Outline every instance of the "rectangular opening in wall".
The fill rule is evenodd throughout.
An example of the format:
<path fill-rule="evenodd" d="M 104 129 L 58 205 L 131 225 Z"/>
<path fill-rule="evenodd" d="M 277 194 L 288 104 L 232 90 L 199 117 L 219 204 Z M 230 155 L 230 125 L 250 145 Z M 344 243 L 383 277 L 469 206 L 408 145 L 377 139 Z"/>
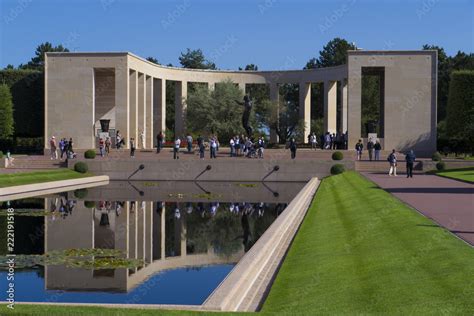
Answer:
<path fill-rule="evenodd" d="M 367 138 L 369 133 L 377 133 L 377 137 L 382 138 L 384 137 L 384 94 L 385 86 L 384 82 L 385 76 L 385 67 L 362 67 L 361 102 L 361 137 Z"/>
<path fill-rule="evenodd" d="M 101 131 L 100 119 L 106 119 L 110 120 L 109 125 L 109 132 L 113 132 L 115 129 L 115 68 L 94 68 L 94 88 L 95 120 L 95 124 L 94 129 L 96 134 Z"/>

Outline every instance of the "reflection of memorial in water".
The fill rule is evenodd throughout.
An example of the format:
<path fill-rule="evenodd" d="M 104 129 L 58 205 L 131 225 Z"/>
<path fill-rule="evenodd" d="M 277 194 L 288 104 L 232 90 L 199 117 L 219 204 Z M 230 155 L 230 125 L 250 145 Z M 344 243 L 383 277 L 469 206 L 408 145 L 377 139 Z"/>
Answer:
<path fill-rule="evenodd" d="M 263 233 L 286 206 L 286 203 L 240 202 L 233 203 L 211 202 L 195 202 L 109 201 L 87 201 L 77 200 L 73 212 L 62 218 L 47 216 L 45 220 L 45 252 L 78 248 L 96 248 L 121 250 L 127 258 L 143 259 L 144 265 L 139 268 L 128 269 L 124 268 L 91 270 L 82 268 L 73 268 L 62 265 L 50 265 L 45 267 L 45 286 L 47 290 L 127 292 L 158 272 L 171 269 L 221 264 L 235 264 Z M 50 205 L 51 198 L 46 198 L 45 205 Z M 89 192 L 92 197 L 95 192 Z"/>

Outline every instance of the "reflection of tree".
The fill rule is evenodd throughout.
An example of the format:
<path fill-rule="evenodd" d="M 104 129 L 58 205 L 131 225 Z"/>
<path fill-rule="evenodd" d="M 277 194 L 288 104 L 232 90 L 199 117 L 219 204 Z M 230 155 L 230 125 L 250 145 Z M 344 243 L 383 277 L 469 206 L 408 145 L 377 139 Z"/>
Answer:
<path fill-rule="evenodd" d="M 220 211 L 212 218 L 212 222 L 209 231 L 211 243 L 215 252 L 219 255 L 226 256 L 230 256 L 238 251 L 241 247 L 241 242 L 237 237 L 242 235 L 240 219 L 231 213 L 226 211 Z"/>

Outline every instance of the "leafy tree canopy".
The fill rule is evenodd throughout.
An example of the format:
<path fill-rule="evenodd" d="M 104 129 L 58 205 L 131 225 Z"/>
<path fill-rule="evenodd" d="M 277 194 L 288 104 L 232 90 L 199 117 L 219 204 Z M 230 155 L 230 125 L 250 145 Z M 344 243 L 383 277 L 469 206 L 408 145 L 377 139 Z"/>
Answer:
<path fill-rule="evenodd" d="M 336 66 L 341 65 L 346 63 L 348 50 L 355 50 L 356 46 L 344 39 L 339 38 L 335 38 L 328 42 L 319 53 L 319 57 L 310 59 L 304 68 L 307 69 L 319 68 Z"/>
<path fill-rule="evenodd" d="M 181 64 L 183 68 L 202 69 L 216 69 L 216 64 L 206 59 L 201 49 L 192 50 L 189 48 L 185 51 L 187 52 L 182 52 L 180 57 L 179 58 L 180 64 Z"/>
<path fill-rule="evenodd" d="M 28 64 L 24 65 L 20 65 L 19 68 L 26 69 L 35 69 L 40 70 L 44 68 L 45 53 L 50 52 L 69 52 L 69 49 L 65 48 L 61 44 L 57 46 L 53 46 L 50 42 L 46 42 L 41 44 L 37 47 L 35 51 L 35 55 Z"/>
<path fill-rule="evenodd" d="M 12 96 L 9 87 L 5 84 L 0 84 L 0 114 L 1 112 L 0 119 L 0 139 L 7 139 L 13 136 L 14 128 L 13 109 Z"/>

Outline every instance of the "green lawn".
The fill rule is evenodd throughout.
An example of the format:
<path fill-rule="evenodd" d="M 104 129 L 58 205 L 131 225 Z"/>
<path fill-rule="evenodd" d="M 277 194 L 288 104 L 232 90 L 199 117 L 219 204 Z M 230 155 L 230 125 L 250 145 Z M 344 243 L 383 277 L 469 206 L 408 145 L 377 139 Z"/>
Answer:
<path fill-rule="evenodd" d="M 280 271 L 263 309 L 267 312 L 285 311 L 289 314 L 387 314 L 408 315 L 443 314 L 474 315 L 474 249 L 408 207 L 355 172 L 349 172 L 324 180 Z"/>
<path fill-rule="evenodd" d="M 474 250 L 470 247 L 399 201 L 355 172 L 349 172 L 324 179 L 313 203 L 294 241 L 260 314 L 317 315 L 393 314 L 400 315 L 431 314 L 472 315 L 474 311 Z M 92 307 L 69 307 L 25 306 L 16 305 L 15 312 L 36 315 L 199 315 L 204 313 L 129 309 L 123 310 Z M 223 313 L 205 313 L 210 315 L 220 315 Z"/>
<path fill-rule="evenodd" d="M 91 176 L 91 174 L 82 174 L 69 169 L 54 169 L 50 171 L 24 172 L 24 173 L 0 174 L 0 188 L 5 187 L 28 184 L 70 179 L 81 178 Z"/>
<path fill-rule="evenodd" d="M 435 173 L 438 175 L 444 177 L 451 178 L 466 181 L 472 183 L 474 183 L 474 166 L 469 168 L 455 169 L 447 170 Z"/>

